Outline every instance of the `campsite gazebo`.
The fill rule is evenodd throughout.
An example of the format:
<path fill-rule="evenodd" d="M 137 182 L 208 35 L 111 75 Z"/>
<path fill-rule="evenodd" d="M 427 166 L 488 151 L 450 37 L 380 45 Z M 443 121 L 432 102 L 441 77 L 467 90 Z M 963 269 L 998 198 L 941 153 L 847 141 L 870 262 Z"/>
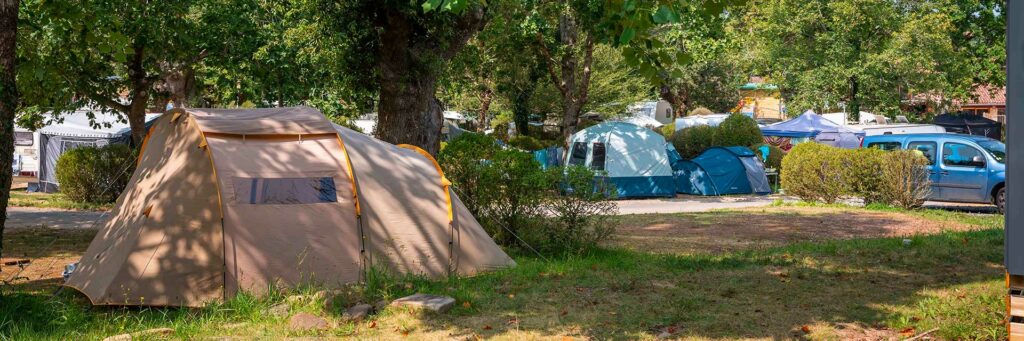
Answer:
<path fill-rule="evenodd" d="M 828 120 L 810 110 L 797 117 L 786 121 L 760 127 L 766 143 L 779 147 L 784 150 L 788 150 L 794 145 L 802 142 L 813 141 L 841 148 L 858 148 L 864 136 L 864 132 L 853 130 Z"/>

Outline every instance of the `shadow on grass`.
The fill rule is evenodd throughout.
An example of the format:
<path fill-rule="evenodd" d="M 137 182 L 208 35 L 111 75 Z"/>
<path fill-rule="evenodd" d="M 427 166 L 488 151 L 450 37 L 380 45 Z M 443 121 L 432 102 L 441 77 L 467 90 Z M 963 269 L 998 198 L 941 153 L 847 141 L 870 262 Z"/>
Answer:
<path fill-rule="evenodd" d="M 658 255 L 615 249 L 602 249 L 585 256 L 559 258 L 548 262 L 528 256 L 516 256 L 519 267 L 470 278 L 436 281 L 407 277 L 378 282 L 368 289 L 364 300 L 391 299 L 418 292 L 455 296 L 458 303 L 446 315 L 411 313 L 391 308 L 376 317 L 381 325 L 375 329 L 345 327 L 327 334 L 381 337 L 408 335 L 424 338 L 471 336 L 510 338 L 567 336 L 622 339 L 651 338 L 668 329 L 676 335 L 715 338 L 790 338 L 802 336 L 801 325 L 858 323 L 869 326 L 893 320 L 893 306 L 914 306 L 931 297 L 923 292 L 967 285 L 982 285 L 1002 277 L 1002 229 L 990 229 L 913 237 L 906 246 L 901 238 L 862 239 L 797 244 L 776 248 L 711 255 Z M 125 308 L 89 307 L 86 300 L 69 289 L 53 300 L 46 294 L 15 293 L 2 298 L 0 309 L 0 336 L 17 339 L 65 339 L 80 336 L 104 336 L 148 328 L 172 326 L 185 336 L 216 335 L 221 324 L 240 321 L 259 323 L 281 323 L 262 312 L 281 297 L 260 299 L 245 296 L 201 309 Z M 1001 310 L 1000 304 L 987 304 L 980 309 Z M 1000 328 L 998 320 L 981 327 Z M 924 320 L 906 322 L 926 324 L 931 317 L 921 316 Z M 252 332 L 234 332 L 252 336 Z"/>

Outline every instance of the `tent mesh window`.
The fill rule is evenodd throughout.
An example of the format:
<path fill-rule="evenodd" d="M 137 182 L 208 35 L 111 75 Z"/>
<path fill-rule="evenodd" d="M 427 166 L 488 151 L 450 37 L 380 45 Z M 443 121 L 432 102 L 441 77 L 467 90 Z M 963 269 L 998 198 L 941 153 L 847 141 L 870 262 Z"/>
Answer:
<path fill-rule="evenodd" d="M 269 204 L 274 205 L 332 203 L 337 202 L 337 196 L 335 182 L 332 177 L 303 178 L 243 178 L 237 177 L 233 179 L 234 195 L 234 202 L 238 204 Z"/>
<path fill-rule="evenodd" d="M 584 165 L 588 151 L 588 147 L 587 143 L 583 142 L 574 142 L 572 149 L 572 153 L 569 160 L 568 165 Z"/>
<path fill-rule="evenodd" d="M 69 150 L 81 147 L 95 147 L 96 143 L 92 141 L 77 140 L 67 139 L 63 139 L 61 142 L 61 155 Z"/>
<path fill-rule="evenodd" d="M 594 142 L 592 149 L 592 155 L 591 168 L 594 170 L 599 170 L 603 171 L 605 169 L 606 151 L 604 143 L 598 142 Z"/>

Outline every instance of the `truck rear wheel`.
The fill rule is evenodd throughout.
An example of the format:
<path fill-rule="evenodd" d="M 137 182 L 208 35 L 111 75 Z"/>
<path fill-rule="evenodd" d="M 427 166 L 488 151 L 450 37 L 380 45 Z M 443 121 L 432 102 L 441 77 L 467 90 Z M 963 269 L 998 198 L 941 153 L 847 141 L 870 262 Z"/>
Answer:
<path fill-rule="evenodd" d="M 1005 214 L 1006 194 L 1006 190 L 1005 186 L 998 190 L 996 194 L 994 199 L 994 203 L 997 207 L 1000 214 Z"/>

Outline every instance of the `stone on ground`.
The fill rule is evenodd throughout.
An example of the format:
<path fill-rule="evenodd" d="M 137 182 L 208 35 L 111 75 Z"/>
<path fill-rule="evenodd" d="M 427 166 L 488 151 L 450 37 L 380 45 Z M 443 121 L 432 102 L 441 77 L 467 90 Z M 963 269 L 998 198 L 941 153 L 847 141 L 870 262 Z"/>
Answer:
<path fill-rule="evenodd" d="M 398 299 L 392 302 L 391 305 L 396 306 L 403 306 L 423 309 L 439 313 L 443 313 L 450 309 L 455 303 L 455 299 L 450 297 L 417 293 L 413 295 Z"/>
<path fill-rule="evenodd" d="M 278 317 L 287 317 L 289 312 L 290 306 L 286 303 L 280 303 L 273 306 L 268 309 L 268 313 L 273 316 Z"/>
<path fill-rule="evenodd" d="M 289 328 L 293 330 L 322 330 L 331 328 L 329 322 L 322 318 L 308 313 L 297 313 L 289 319 Z"/>
<path fill-rule="evenodd" d="M 359 322 L 366 318 L 373 310 L 374 306 L 367 304 L 358 304 L 354 306 L 349 308 L 343 313 L 342 318 L 346 321 Z"/>

